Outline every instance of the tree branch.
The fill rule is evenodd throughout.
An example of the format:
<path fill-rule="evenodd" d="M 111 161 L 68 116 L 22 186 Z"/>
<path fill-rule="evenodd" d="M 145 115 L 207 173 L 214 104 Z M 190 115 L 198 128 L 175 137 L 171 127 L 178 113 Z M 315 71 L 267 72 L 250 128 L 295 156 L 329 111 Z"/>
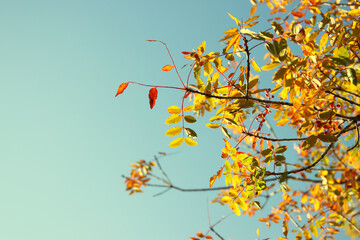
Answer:
<path fill-rule="evenodd" d="M 235 96 L 231 97 L 227 96 L 218 96 L 203 92 L 201 92 L 197 90 L 189 88 L 185 88 L 186 91 L 202 95 L 210 98 L 221 99 L 231 99 L 229 100 L 240 99 L 249 100 L 260 103 L 267 104 L 281 105 L 288 106 L 293 106 L 293 104 L 289 102 L 273 101 L 263 99 L 255 98 L 254 98 L 250 96 L 246 97 L 247 96 Z"/>

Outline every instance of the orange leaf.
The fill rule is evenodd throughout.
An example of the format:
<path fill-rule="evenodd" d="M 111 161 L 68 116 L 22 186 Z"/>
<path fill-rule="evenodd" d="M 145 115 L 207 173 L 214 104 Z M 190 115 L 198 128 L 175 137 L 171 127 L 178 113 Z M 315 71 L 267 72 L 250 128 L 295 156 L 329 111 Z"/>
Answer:
<path fill-rule="evenodd" d="M 199 237 L 203 238 L 204 236 L 205 235 L 201 232 L 198 232 L 196 235 Z"/>
<path fill-rule="evenodd" d="M 152 109 L 154 107 L 158 92 L 156 88 L 151 88 L 149 92 L 149 100 L 150 108 Z"/>
<path fill-rule="evenodd" d="M 291 11 L 291 14 L 296 17 L 299 18 L 303 17 L 305 14 L 306 13 L 299 12 Z"/>
<path fill-rule="evenodd" d="M 162 71 L 168 71 L 172 70 L 173 66 L 171 65 L 165 65 L 162 69 Z"/>
<path fill-rule="evenodd" d="M 117 94 L 114 96 L 116 97 L 124 92 L 124 91 L 127 87 L 129 83 L 130 82 L 125 82 L 127 83 L 122 83 L 119 87 L 117 91 Z"/>

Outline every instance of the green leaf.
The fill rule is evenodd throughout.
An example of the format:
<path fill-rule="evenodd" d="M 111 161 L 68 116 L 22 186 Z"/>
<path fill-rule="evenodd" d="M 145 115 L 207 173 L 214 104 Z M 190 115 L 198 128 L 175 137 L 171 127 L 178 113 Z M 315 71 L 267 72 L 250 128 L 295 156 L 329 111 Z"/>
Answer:
<path fill-rule="evenodd" d="M 197 137 L 197 135 L 195 131 L 190 128 L 185 128 L 185 132 L 188 137 L 196 139 Z"/>
<path fill-rule="evenodd" d="M 171 136 L 169 137 L 175 136 L 181 133 L 182 131 L 182 127 L 175 127 L 168 129 L 165 134 L 167 136 Z"/>
<path fill-rule="evenodd" d="M 276 33 L 276 34 L 281 35 L 282 35 L 284 31 L 281 25 L 274 21 L 273 20 L 271 24 Z"/>
<path fill-rule="evenodd" d="M 287 71 L 287 69 L 285 68 L 279 68 L 279 70 L 275 73 L 274 78 L 274 80 L 278 79 L 283 78 L 285 74 Z"/>
<path fill-rule="evenodd" d="M 282 153 L 286 151 L 287 150 L 287 146 L 282 146 L 278 147 L 275 151 L 275 153 Z"/>
<path fill-rule="evenodd" d="M 275 158 L 276 160 L 281 162 L 285 160 L 286 158 L 282 155 L 276 155 Z"/>
<path fill-rule="evenodd" d="M 328 120 L 330 118 L 332 111 L 328 110 L 324 111 L 319 114 L 320 119 L 324 120 Z"/>
<path fill-rule="evenodd" d="M 221 125 L 221 130 L 226 137 L 230 139 L 231 139 L 231 137 L 226 128 L 222 126 Z"/>
<path fill-rule="evenodd" d="M 311 136 L 309 136 L 304 142 L 301 147 L 301 151 L 302 150 L 304 151 L 309 149 L 314 146 L 318 138 L 317 136 L 313 135 Z"/>
<path fill-rule="evenodd" d="M 283 173 L 280 178 L 280 183 L 285 182 L 287 178 L 288 173 L 287 175 L 287 173 Z"/>
<path fill-rule="evenodd" d="M 349 53 L 347 48 L 343 46 L 341 47 L 340 47 L 338 52 L 339 56 L 339 57 L 347 59 L 349 58 Z"/>
<path fill-rule="evenodd" d="M 348 68 L 346 69 L 347 71 L 347 75 L 349 79 L 353 84 L 354 85 L 356 86 L 357 84 L 357 78 L 356 71 L 352 68 Z"/>
<path fill-rule="evenodd" d="M 270 153 L 271 155 L 273 151 L 271 150 L 273 149 L 266 149 L 262 151 L 261 154 L 261 155 L 266 156 L 270 155 Z"/>
<path fill-rule="evenodd" d="M 196 120 L 193 116 L 187 115 L 188 116 L 184 116 L 185 121 L 189 123 L 193 123 L 197 121 Z"/>
<path fill-rule="evenodd" d="M 254 201 L 253 204 L 254 205 L 258 208 L 261 209 L 262 209 L 262 208 L 261 204 L 257 201 Z"/>
<path fill-rule="evenodd" d="M 318 135 L 318 137 L 321 141 L 326 142 L 332 142 L 332 143 L 337 141 L 337 137 L 334 135 L 329 133 L 327 134 L 322 133 Z"/>

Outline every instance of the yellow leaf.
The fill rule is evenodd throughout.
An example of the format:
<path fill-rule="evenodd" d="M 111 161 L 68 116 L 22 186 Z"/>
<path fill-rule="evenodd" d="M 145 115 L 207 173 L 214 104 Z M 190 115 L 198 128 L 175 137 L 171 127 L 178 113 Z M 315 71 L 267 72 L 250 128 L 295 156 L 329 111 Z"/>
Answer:
<path fill-rule="evenodd" d="M 200 57 L 202 55 L 206 48 L 206 41 L 205 41 L 201 43 L 197 49 L 197 53 Z"/>
<path fill-rule="evenodd" d="M 251 8 L 250 12 L 250 16 L 253 16 L 255 13 L 257 9 L 257 5 L 255 5 Z"/>
<path fill-rule="evenodd" d="M 241 213 L 238 205 L 234 202 L 232 202 L 232 204 L 230 206 L 235 214 L 239 216 L 241 215 Z"/>
<path fill-rule="evenodd" d="M 328 40 L 328 34 L 326 33 L 324 33 L 321 38 L 320 41 L 320 47 L 324 47 L 326 44 Z"/>
<path fill-rule="evenodd" d="M 188 111 L 192 111 L 194 108 L 194 106 L 192 105 L 185 107 L 183 110 L 187 112 Z"/>
<path fill-rule="evenodd" d="M 353 9 L 349 11 L 348 10 L 348 14 L 351 16 L 355 16 L 354 17 L 360 16 L 360 9 Z"/>
<path fill-rule="evenodd" d="M 177 115 L 178 114 L 174 114 L 170 116 L 165 122 L 165 124 L 173 124 L 177 123 L 181 120 L 181 116 Z"/>
<path fill-rule="evenodd" d="M 218 124 L 213 123 L 209 123 L 205 125 L 207 126 L 205 127 L 216 129 L 214 128 L 218 128 L 221 126 Z"/>
<path fill-rule="evenodd" d="M 204 65 L 204 76 L 208 76 L 212 74 L 211 73 L 213 72 L 213 67 L 212 67 L 210 62 L 208 60 Z"/>
<path fill-rule="evenodd" d="M 317 229 L 314 225 L 310 225 L 309 227 L 311 231 L 315 237 L 318 237 L 318 233 Z"/>
<path fill-rule="evenodd" d="M 259 227 L 256 232 L 258 236 L 260 236 L 259 229 Z"/>
<path fill-rule="evenodd" d="M 266 65 L 261 68 L 262 70 L 267 71 L 271 70 L 275 68 L 281 64 L 278 62 L 273 62 L 271 63 Z"/>
<path fill-rule="evenodd" d="M 233 16 L 229 13 L 227 14 L 235 21 L 238 26 L 240 22 L 236 17 Z"/>
<path fill-rule="evenodd" d="M 236 200 L 237 203 L 239 204 L 240 208 L 244 210 L 245 212 L 248 208 L 248 206 L 244 200 L 240 197 L 239 196 Z"/>
<path fill-rule="evenodd" d="M 194 140 L 190 138 L 185 138 L 185 143 L 190 146 L 196 146 L 198 143 Z"/>
<path fill-rule="evenodd" d="M 175 127 L 168 129 L 165 134 L 167 136 L 171 136 L 169 137 L 175 136 L 181 133 L 182 131 L 182 127 Z"/>
<path fill-rule="evenodd" d="M 181 109 L 179 107 L 175 106 L 171 106 L 169 107 L 168 107 L 167 111 L 171 114 L 177 114 L 181 113 Z"/>
<path fill-rule="evenodd" d="M 312 239 L 311 236 L 310 232 L 306 229 L 305 229 L 303 233 L 306 240 L 311 240 Z"/>
<path fill-rule="evenodd" d="M 223 196 L 221 200 L 222 202 L 227 203 L 231 203 L 233 201 L 231 197 L 227 196 Z"/>
<path fill-rule="evenodd" d="M 280 119 L 276 124 L 278 126 L 282 126 L 286 125 L 286 123 L 290 120 L 287 118 L 282 118 L 284 119 Z"/>
<path fill-rule="evenodd" d="M 261 72 L 261 70 L 257 64 L 256 63 L 254 59 L 252 62 L 252 65 L 255 71 L 260 72 Z"/>
<path fill-rule="evenodd" d="M 301 203 L 305 204 L 307 201 L 307 195 L 303 195 L 301 198 Z"/>
<path fill-rule="evenodd" d="M 314 205 L 314 210 L 317 211 L 319 210 L 320 206 L 320 201 L 317 199 L 316 198 Z"/>
<path fill-rule="evenodd" d="M 182 136 L 181 138 L 178 138 L 174 140 L 169 143 L 169 146 L 174 148 L 180 146 L 182 144 L 183 140 Z"/>

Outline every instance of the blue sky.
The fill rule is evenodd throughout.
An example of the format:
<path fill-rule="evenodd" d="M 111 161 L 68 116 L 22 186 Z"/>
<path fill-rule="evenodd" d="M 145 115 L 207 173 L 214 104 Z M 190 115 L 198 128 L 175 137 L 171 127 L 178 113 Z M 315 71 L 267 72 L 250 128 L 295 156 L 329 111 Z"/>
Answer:
<path fill-rule="evenodd" d="M 167 106 L 180 104 L 181 96 L 178 92 L 170 90 L 159 90 L 158 100 L 153 110 L 148 107 L 148 89 L 131 84 L 121 96 L 113 98 L 121 82 L 136 81 L 148 84 L 171 85 L 179 86 L 174 71 L 163 73 L 161 67 L 171 62 L 162 44 L 148 43 L 146 39 L 157 39 L 167 43 L 178 66 L 186 64 L 180 51 L 190 51 L 206 39 L 209 48 L 219 48 L 218 42 L 223 32 L 234 25 L 227 12 L 246 20 L 251 6 L 247 1 L 224 0 L 140 1 L 93 1 L 69 0 L 55 1 L 47 0 L 19 1 L 1 0 L 0 5 L 0 109 L 2 113 L 0 132 L 0 187 L 1 191 L 0 210 L 0 239 L 13 240 L 61 240 L 130 239 L 134 240 L 151 239 L 186 239 L 199 231 L 206 231 L 208 226 L 206 202 L 215 196 L 210 193 L 192 194 L 172 191 L 154 198 L 157 189 L 147 189 L 144 194 L 131 196 L 126 193 L 121 175 L 129 172 L 131 163 L 141 159 L 149 160 L 158 152 L 179 152 L 163 159 L 162 164 L 175 184 L 185 188 L 208 186 L 209 177 L 223 164 L 219 157 L 223 143 L 221 133 L 204 128 L 205 120 L 199 121 L 194 127 L 197 131 L 199 145 L 194 148 L 183 146 L 175 150 L 168 148 L 171 138 L 163 136 L 168 127 L 163 123 L 169 115 L 166 111 Z M 258 227 L 262 236 L 280 236 L 280 225 L 269 231 L 254 218 L 232 216 L 216 228 L 228 239 L 255 239 Z M 210 205 L 210 218 L 213 223 L 231 211 L 225 207 Z M 186 69 L 181 71 L 182 77 L 187 75 Z"/>

